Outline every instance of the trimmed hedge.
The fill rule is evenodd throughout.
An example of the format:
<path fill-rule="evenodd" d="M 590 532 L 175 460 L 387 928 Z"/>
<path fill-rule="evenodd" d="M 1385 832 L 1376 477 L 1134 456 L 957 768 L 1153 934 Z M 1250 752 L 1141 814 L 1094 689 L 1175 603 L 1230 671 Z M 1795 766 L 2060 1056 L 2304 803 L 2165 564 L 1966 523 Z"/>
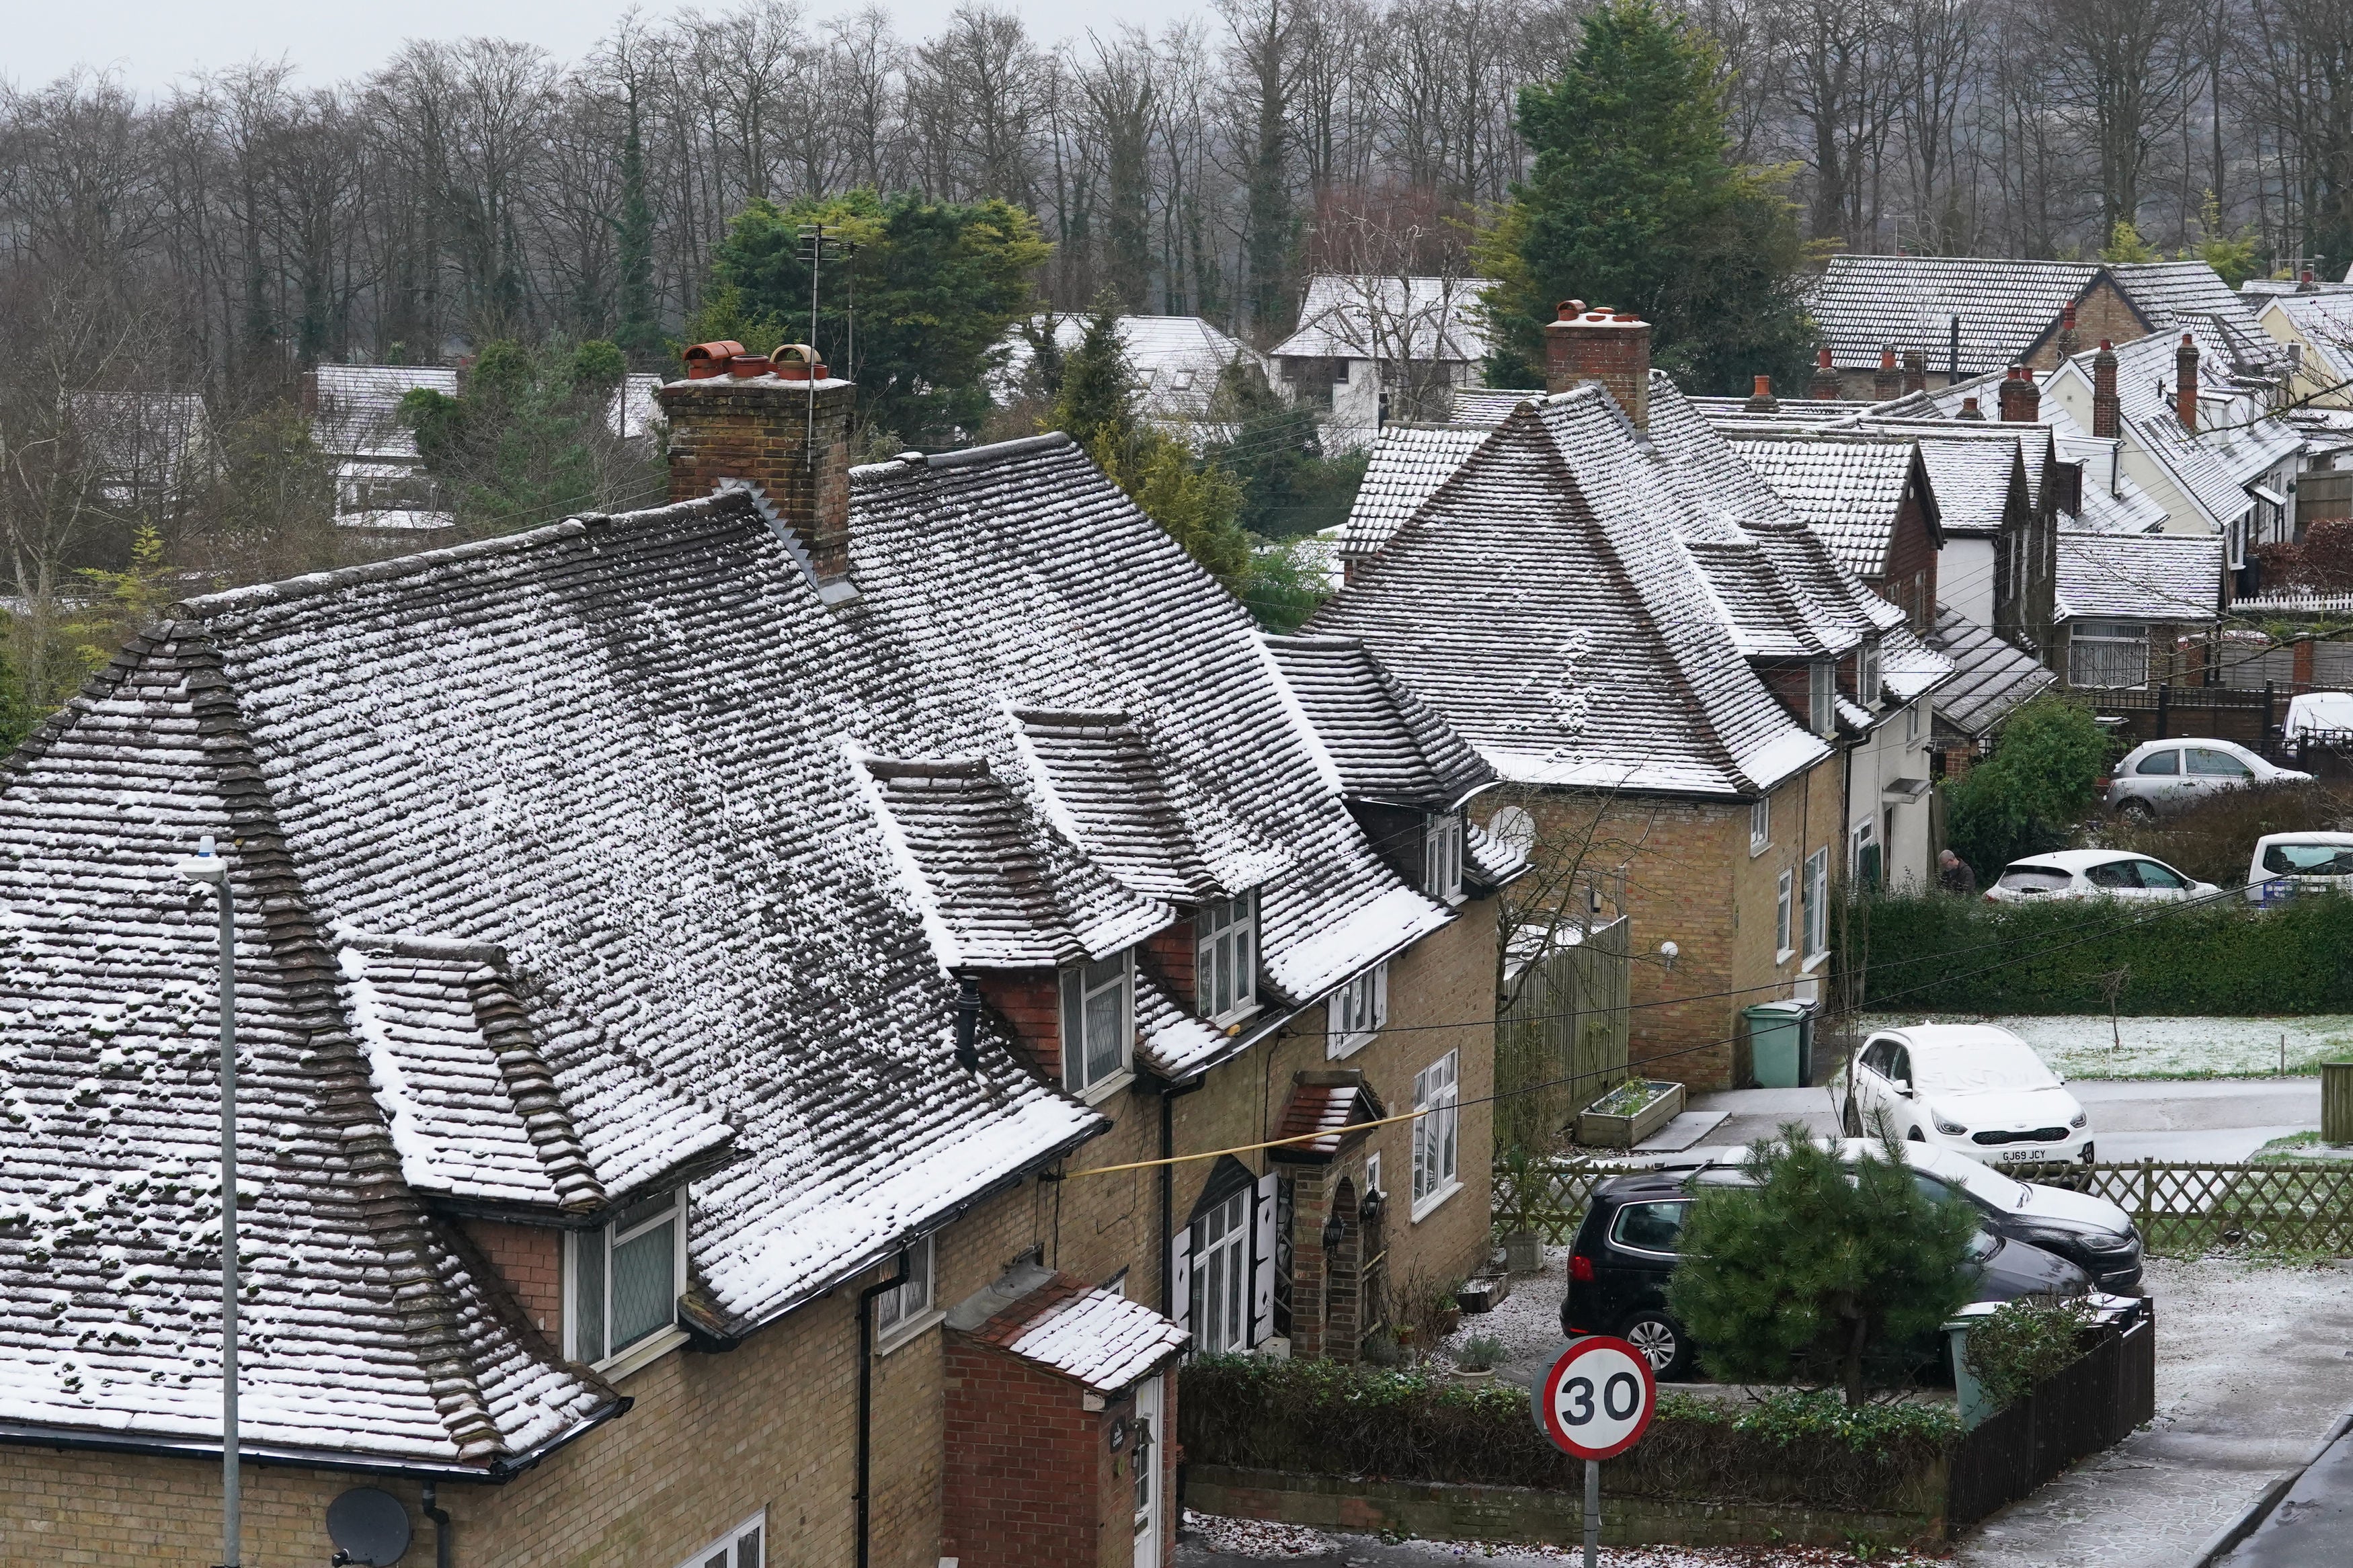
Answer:
<path fill-rule="evenodd" d="M 1466 1387 L 1419 1370 L 1392 1371 L 1320 1361 L 1275 1361 L 1229 1355 L 1199 1357 L 1182 1372 L 1178 1406 L 1181 1438 L 1188 1462 L 1299 1473 L 1567 1489 L 1582 1488 L 1582 1467 L 1556 1449 L 1534 1426 L 1527 1390 L 1514 1384 Z M 1833 1393 L 1782 1394 L 1742 1408 L 1668 1393 L 1644 1439 L 1627 1455 L 1609 1462 L 1605 1484 L 1614 1493 L 1868 1510 L 1921 1485 L 1929 1468 L 1951 1452 L 1961 1436 L 1951 1411 L 1940 1406 L 1889 1404 L 1848 1412 Z"/>
<path fill-rule="evenodd" d="M 2108 1010 L 2102 980 L 2119 969 L 2130 970 L 2116 1007 L 2126 1015 L 2253 1016 L 2353 1012 L 2353 898 L 2317 895 L 2259 911 L 2235 897 L 2189 908 L 2073 901 L 2014 906 L 1929 894 L 1859 900 L 1853 907 L 1844 962 L 1863 961 L 1864 1006 L 1882 1010 L 2032 1015 L 2103 1014 Z"/>

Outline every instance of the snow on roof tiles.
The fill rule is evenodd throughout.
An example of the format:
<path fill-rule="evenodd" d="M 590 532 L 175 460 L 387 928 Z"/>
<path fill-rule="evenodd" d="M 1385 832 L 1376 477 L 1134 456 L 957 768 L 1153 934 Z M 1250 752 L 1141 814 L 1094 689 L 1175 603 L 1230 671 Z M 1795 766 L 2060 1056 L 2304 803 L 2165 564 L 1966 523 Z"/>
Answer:
<path fill-rule="evenodd" d="M 1482 292 L 1495 285 L 1484 279 L 1318 274 L 1309 279 L 1296 331 L 1271 352 L 1276 357 L 1479 362 L 1489 353 L 1479 305 Z"/>
<path fill-rule="evenodd" d="M 1264 357 L 1202 318 L 1189 316 L 1121 315 L 1114 323 L 1128 364 L 1138 384 L 1140 401 L 1145 413 L 1198 421 L 1210 415 L 1212 395 L 1226 367 L 1240 361 L 1264 365 Z M 1018 324 L 998 344 L 1005 362 L 993 379 L 1000 396 L 1016 387 L 1034 353 Z M 1065 353 L 1080 345 L 1089 321 L 1086 314 L 1070 313 L 1054 318 L 1055 342 Z"/>
<path fill-rule="evenodd" d="M 460 388 L 456 369 L 440 366 L 401 366 L 321 363 L 311 373 L 315 389 L 311 435 L 321 450 L 333 457 L 414 459 L 418 456 L 413 434 L 397 419 L 398 404 L 409 391 L 423 387 L 455 397 Z"/>
<path fill-rule="evenodd" d="M 1954 666 L 1954 678 L 1937 693 L 1934 706 L 1937 721 L 1972 739 L 1987 733 L 2028 700 L 2057 686 L 2057 675 L 1990 629 L 1951 609 L 1940 606 L 1932 641 Z"/>
<path fill-rule="evenodd" d="M 2169 623 L 2211 621 L 2220 618 L 2224 567 L 2224 542 L 2220 537 L 2172 534 L 2127 535 L 2063 530 L 2057 543 L 2057 614 L 2062 619 L 2114 618 Z"/>
<path fill-rule="evenodd" d="M 1208 872 L 1170 797 L 1144 736 L 1124 715 L 1020 711 L 1010 715 L 1034 784 L 1056 826 L 1126 888 L 1146 897 L 1196 903 L 1229 895 Z"/>
<path fill-rule="evenodd" d="M 1051 1274 L 1035 1270 L 1041 1282 L 977 1327 L 963 1331 L 987 1344 L 1104 1395 L 1122 1392 L 1170 1359 L 1190 1342 L 1189 1332 L 1147 1306 L 1106 1288 L 1093 1287 L 1069 1274 Z M 1016 1275 L 1015 1284 L 1027 1283 L 1030 1276 Z"/>
<path fill-rule="evenodd" d="M 1735 451 L 1768 482 L 1849 570 L 1867 578 L 1883 575 L 1900 510 L 1913 477 L 1917 447 L 1909 438 L 1854 434 L 1751 436 L 1736 430 L 1725 432 Z"/>
<path fill-rule="evenodd" d="M 1376 554 L 1488 435 L 1488 429 L 1392 424 L 1382 427 L 1368 457 L 1366 471 L 1343 530 L 1340 553 L 1345 560 Z"/>
<path fill-rule="evenodd" d="M 1435 710 L 1394 679 L 1360 640 L 1321 637 L 1268 637 L 1266 642 L 1338 767 L 1349 797 L 1433 807 L 1448 807 L 1494 776 L 1493 771 Z"/>
<path fill-rule="evenodd" d="M 1276 1160 L 1324 1161 L 1338 1153 L 1348 1136 L 1349 1127 L 1380 1120 L 1387 1114 L 1377 1095 L 1357 1072 L 1339 1071 L 1299 1073 L 1280 1116 L 1274 1137 L 1286 1142 L 1271 1152 Z"/>

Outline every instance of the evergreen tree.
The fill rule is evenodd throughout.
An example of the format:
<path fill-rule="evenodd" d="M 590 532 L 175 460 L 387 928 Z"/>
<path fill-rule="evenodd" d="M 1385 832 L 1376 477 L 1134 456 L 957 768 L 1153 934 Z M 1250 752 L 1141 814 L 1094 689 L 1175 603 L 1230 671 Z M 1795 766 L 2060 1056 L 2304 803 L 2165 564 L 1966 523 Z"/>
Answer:
<path fill-rule="evenodd" d="M 637 97 L 633 87 L 628 97 L 621 166 L 621 213 L 617 223 L 619 321 L 615 342 L 635 364 L 650 369 L 660 360 L 663 345 L 655 312 L 653 291 L 653 227 Z"/>
<path fill-rule="evenodd" d="M 1088 319 L 1080 342 L 1063 358 L 1052 415 L 1053 424 L 1092 452 L 1106 439 L 1120 463 L 1133 461 L 1138 426 L 1134 414 L 1138 390 L 1117 329 L 1116 317 L 1106 308 L 1099 308 Z"/>
<path fill-rule="evenodd" d="M 1947 837 L 1955 851 L 1988 879 L 2013 858 L 2066 847 L 2076 825 L 2094 810 L 2099 798 L 2099 779 L 2116 753 L 2116 743 L 2084 703 L 2046 695 L 2023 705 L 2004 722 L 1992 754 L 1947 787 Z"/>
<path fill-rule="evenodd" d="M 1244 499 L 1240 521 L 1250 533 L 1269 540 L 1291 539 L 1345 521 L 1363 475 L 1367 456 L 1363 450 L 1331 458 L 1324 456 L 1313 410 L 1277 395 L 1256 362 L 1240 358 L 1223 370 L 1211 401 L 1210 422 L 1229 434 L 1205 450 L 1207 459 L 1234 475 L 1242 486 Z"/>
<path fill-rule="evenodd" d="M 1970 1298 L 1968 1268 L 1979 1227 L 1966 1202 L 1931 1198 L 1916 1183 L 1892 1132 L 1878 1155 L 1850 1164 L 1793 1123 L 1778 1141 L 1759 1140 L 1743 1167 L 1752 1185 L 1704 1187 L 1689 1211 L 1679 1263 L 1669 1283 L 1669 1305 L 1699 1344 L 1709 1373 L 1727 1382 L 1783 1382 L 1795 1377 L 1841 1386 L 1849 1407 L 1863 1404 L 1870 1383 L 1900 1383 L 1934 1353 L 1934 1336 L 1952 1311 Z"/>
<path fill-rule="evenodd" d="M 2119 219 L 2115 225 L 2107 244 L 2098 252 L 2101 261 L 2116 264 L 2136 264 L 2154 262 L 2163 259 L 2161 253 L 2147 244 L 2130 219 Z"/>
<path fill-rule="evenodd" d="M 455 398 L 428 388 L 413 388 L 399 404 L 398 418 L 414 433 L 424 464 L 464 524 L 487 531 L 506 531 L 552 522 L 571 512 L 642 504 L 660 492 L 659 466 L 625 444 L 612 426 L 611 409 L 628 367 L 618 345 L 598 339 L 571 346 L 554 342 L 536 350 L 501 339 L 484 346 Z"/>
<path fill-rule="evenodd" d="M 1531 174 L 1475 251 L 1482 270 L 1500 280 L 1485 302 L 1505 353 L 1505 384 L 1533 381 L 1542 362 L 1541 327 L 1567 297 L 1638 313 L 1652 324 L 1654 362 L 1706 393 L 1745 390 L 1753 373 L 1795 375 L 1810 359 L 1813 331 L 1801 309 L 1801 269 L 1808 258 L 1793 206 L 1782 194 L 1787 172 L 1736 165 L 1726 121 L 1726 74 L 1717 49 L 1702 29 L 1650 0 L 1607 0 L 1584 17 L 1579 44 L 1557 81 L 1520 90 L 1517 121 L 1535 157 Z"/>

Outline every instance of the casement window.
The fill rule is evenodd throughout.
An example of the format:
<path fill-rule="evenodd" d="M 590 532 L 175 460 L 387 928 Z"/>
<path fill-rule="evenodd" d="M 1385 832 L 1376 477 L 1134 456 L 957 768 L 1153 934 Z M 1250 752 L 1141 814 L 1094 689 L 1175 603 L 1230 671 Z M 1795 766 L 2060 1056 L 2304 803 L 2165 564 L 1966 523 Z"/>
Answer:
<path fill-rule="evenodd" d="M 569 1273 L 566 1354 L 574 1360 L 600 1365 L 675 1327 L 677 1302 L 685 1275 L 686 1189 L 681 1187 L 641 1200 L 599 1228 L 568 1233 Z"/>
<path fill-rule="evenodd" d="M 1857 652 L 1857 699 L 1864 707 L 1876 709 L 1882 700 L 1881 652 L 1876 641 L 1866 641 Z"/>
<path fill-rule="evenodd" d="M 1827 736 L 1835 731 L 1835 666 L 1831 660 L 1815 660 L 1809 665 L 1809 725 L 1817 733 Z"/>
<path fill-rule="evenodd" d="M 1132 1060 L 1134 1029 L 1132 954 L 1125 951 L 1108 959 L 1068 967 L 1060 971 L 1064 1087 L 1075 1095 L 1110 1082 L 1129 1069 Z"/>
<path fill-rule="evenodd" d="M 1825 847 L 1815 851 L 1805 863 L 1801 899 L 1801 910 L 1805 955 L 1810 961 L 1828 951 L 1829 848 Z"/>
<path fill-rule="evenodd" d="M 1246 1350 L 1250 1345 L 1251 1189 L 1242 1187 L 1218 1203 L 1194 1226 L 1190 1289 L 1191 1321 L 1198 1352 L 1208 1352 Z"/>
<path fill-rule="evenodd" d="M 1387 962 L 1383 962 L 1358 974 L 1333 994 L 1328 1005 L 1327 1057 L 1335 1059 L 1354 1053 L 1366 1044 L 1387 1022 Z"/>
<path fill-rule="evenodd" d="M 2146 684 L 2149 675 L 2149 642 L 2147 626 L 2134 623 L 2085 621 L 2074 624 L 2069 637 L 2069 683 L 2079 688 L 2125 688 Z"/>
<path fill-rule="evenodd" d="M 1415 1076 L 1412 1109 L 1420 1113 L 1413 1122 L 1412 1217 L 1417 1220 L 1458 1188 L 1458 1052 L 1450 1052 Z"/>
<path fill-rule="evenodd" d="M 1769 797 L 1761 797 L 1751 803 L 1749 828 L 1749 850 L 1752 856 L 1762 852 L 1769 847 L 1771 839 L 1771 813 Z"/>
<path fill-rule="evenodd" d="M 1245 892 L 1235 899 L 1204 906 L 1198 918 L 1196 967 L 1197 1013 L 1204 1018 L 1222 1021 L 1249 1011 L 1255 1004 L 1254 981 L 1257 955 L 1255 892 Z"/>
<path fill-rule="evenodd" d="M 1921 704 L 1916 701 L 1905 707 L 1905 735 L 1907 746 L 1916 745 L 1920 740 L 1921 725 Z"/>
<path fill-rule="evenodd" d="M 1457 812 L 1430 815 L 1426 821 L 1424 839 L 1424 890 L 1435 898 L 1451 902 L 1461 898 L 1463 851 L 1462 818 Z"/>
<path fill-rule="evenodd" d="M 765 1553 L 765 1510 L 686 1560 L 679 1568 L 766 1568 L 767 1559 Z"/>
<path fill-rule="evenodd" d="M 1865 892 L 1877 890 L 1882 884 L 1883 851 L 1875 822 L 1866 820 L 1851 829 L 1850 880 L 1852 888 Z"/>
<path fill-rule="evenodd" d="M 1257 1176 L 1229 1155 L 1218 1160 L 1190 1221 L 1177 1227 L 1170 1238 L 1168 1287 L 1177 1323 L 1193 1333 L 1196 1352 L 1247 1351 L 1275 1332 L 1277 1257 L 1282 1244 L 1277 1207 L 1283 1200 L 1278 1173 Z"/>
<path fill-rule="evenodd" d="M 910 1244 L 905 1250 L 908 1278 L 904 1283 L 876 1299 L 875 1331 L 885 1344 L 912 1334 L 931 1314 L 934 1294 L 934 1239 L 927 1235 Z M 897 1270 L 895 1261 L 885 1265 L 887 1278 Z"/>
<path fill-rule="evenodd" d="M 1792 872 L 1785 871 L 1778 876 L 1777 888 L 1776 932 L 1776 963 L 1786 962 L 1793 953 L 1793 918 L 1794 878 Z"/>

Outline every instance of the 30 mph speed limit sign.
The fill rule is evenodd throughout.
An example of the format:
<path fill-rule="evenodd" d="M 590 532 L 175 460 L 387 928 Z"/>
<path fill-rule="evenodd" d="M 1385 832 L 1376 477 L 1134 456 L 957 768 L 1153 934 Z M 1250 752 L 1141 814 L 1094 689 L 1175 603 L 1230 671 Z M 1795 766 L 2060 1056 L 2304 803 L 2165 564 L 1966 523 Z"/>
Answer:
<path fill-rule="evenodd" d="M 1630 1447 L 1642 1435 L 1656 1410 L 1657 1390 L 1651 1366 L 1641 1352 L 1620 1339 L 1599 1336 L 1577 1340 L 1553 1365 L 1535 1389 L 1534 1404 L 1537 1425 L 1554 1443 L 1570 1456 L 1593 1461 L 1610 1459 Z"/>

